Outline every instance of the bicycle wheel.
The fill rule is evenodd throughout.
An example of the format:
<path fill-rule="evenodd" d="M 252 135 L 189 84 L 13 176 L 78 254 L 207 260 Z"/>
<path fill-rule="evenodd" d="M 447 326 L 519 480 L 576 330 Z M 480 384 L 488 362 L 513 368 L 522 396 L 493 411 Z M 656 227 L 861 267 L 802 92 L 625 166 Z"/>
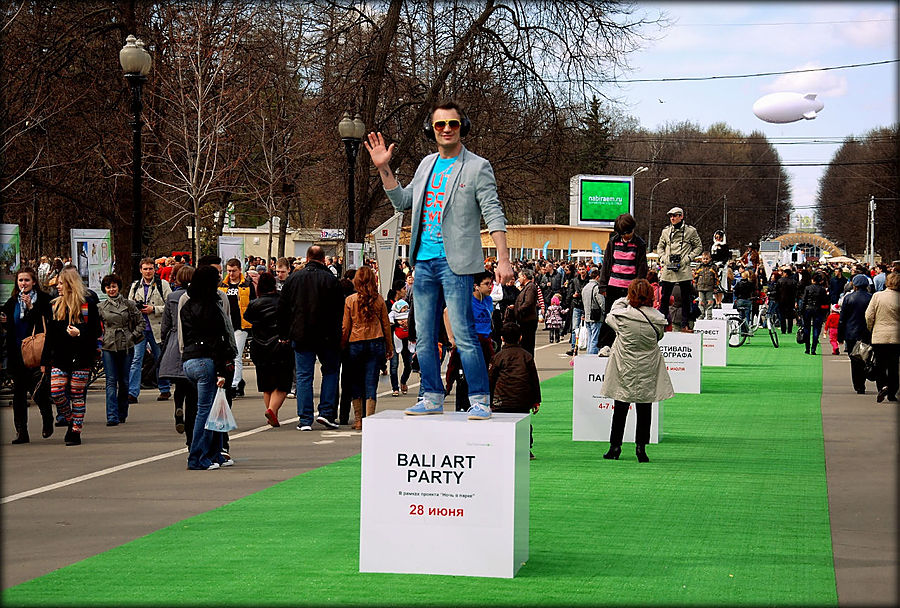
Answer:
<path fill-rule="evenodd" d="M 727 320 L 728 347 L 741 347 L 746 340 L 747 336 L 745 332 L 746 324 L 734 317 L 728 317 Z"/>
<path fill-rule="evenodd" d="M 772 343 L 775 348 L 779 348 L 779 339 L 778 334 L 779 324 L 773 314 L 773 316 L 768 317 L 768 332 Z"/>

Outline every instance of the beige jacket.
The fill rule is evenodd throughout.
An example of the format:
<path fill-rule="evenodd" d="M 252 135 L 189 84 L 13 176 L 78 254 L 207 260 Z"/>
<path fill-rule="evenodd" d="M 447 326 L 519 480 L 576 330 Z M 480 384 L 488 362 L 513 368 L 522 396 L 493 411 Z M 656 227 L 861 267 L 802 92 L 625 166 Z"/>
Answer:
<path fill-rule="evenodd" d="M 865 313 L 866 324 L 872 332 L 871 344 L 900 344 L 900 291 L 887 289 L 873 294 Z"/>
<path fill-rule="evenodd" d="M 629 403 L 647 403 L 672 398 L 674 391 L 658 343 L 662 337 L 667 321 L 659 311 L 647 306 L 636 309 L 628 304 L 626 298 L 620 298 L 614 302 L 606 318 L 606 323 L 616 331 L 616 337 L 612 347 L 601 391 L 602 396 Z"/>
<path fill-rule="evenodd" d="M 342 347 L 346 348 L 349 343 L 380 338 L 384 338 L 386 355 L 393 356 L 393 343 L 387 307 L 383 299 L 380 295 L 375 303 L 376 317 L 370 320 L 365 320 L 359 307 L 359 295 L 355 293 L 346 298 L 345 302 L 342 326 Z"/>

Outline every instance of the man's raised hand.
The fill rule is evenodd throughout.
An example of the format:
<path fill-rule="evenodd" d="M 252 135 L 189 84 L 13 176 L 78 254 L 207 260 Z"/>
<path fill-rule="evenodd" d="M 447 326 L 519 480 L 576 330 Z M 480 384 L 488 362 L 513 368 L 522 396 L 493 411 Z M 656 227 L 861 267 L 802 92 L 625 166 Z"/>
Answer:
<path fill-rule="evenodd" d="M 378 168 L 387 167 L 391 159 L 394 147 L 393 143 L 386 147 L 382 133 L 369 132 L 367 140 L 364 140 L 364 144 L 374 165 Z"/>

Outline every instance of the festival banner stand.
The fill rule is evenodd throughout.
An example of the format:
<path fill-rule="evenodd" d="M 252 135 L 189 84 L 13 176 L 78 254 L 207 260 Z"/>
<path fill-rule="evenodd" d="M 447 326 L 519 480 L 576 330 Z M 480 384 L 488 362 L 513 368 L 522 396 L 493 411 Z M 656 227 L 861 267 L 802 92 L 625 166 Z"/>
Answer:
<path fill-rule="evenodd" d="M 218 249 L 218 254 L 222 261 L 222 269 L 224 274 L 227 261 L 232 258 L 240 260 L 242 271 L 245 258 L 244 240 L 243 237 L 219 236 L 217 241 Z"/>
<path fill-rule="evenodd" d="M 0 304 L 6 302 L 12 295 L 16 278 L 16 273 L 21 265 L 21 254 L 19 230 L 18 224 L 0 224 Z"/>
<path fill-rule="evenodd" d="M 614 407 L 614 400 L 601 394 L 601 388 L 609 358 L 592 355 L 583 355 L 574 357 L 573 403 L 573 441 L 609 441 Z M 662 410 L 660 402 L 653 402 L 651 408 L 650 443 L 660 443 Z M 636 428 L 636 413 L 631 403 L 623 437 L 623 443 L 634 443 Z"/>
<path fill-rule="evenodd" d="M 86 286 L 95 292 L 101 301 L 106 299 L 106 295 L 101 286 L 102 278 L 108 274 L 112 273 L 113 266 L 112 242 L 110 229 L 70 229 L 70 236 L 72 251 L 72 263 L 78 270 Z"/>
<path fill-rule="evenodd" d="M 375 246 L 375 255 L 378 268 L 379 293 L 386 298 L 387 291 L 391 289 L 395 265 L 397 257 L 397 246 L 403 213 L 397 213 L 373 231 Z"/>
<path fill-rule="evenodd" d="M 529 415 L 496 413 L 487 421 L 469 421 L 465 412 L 447 412 L 441 415 L 409 416 L 398 410 L 386 410 L 365 418 L 362 442 L 359 572 L 403 573 L 512 578 L 528 558 L 529 516 Z"/>

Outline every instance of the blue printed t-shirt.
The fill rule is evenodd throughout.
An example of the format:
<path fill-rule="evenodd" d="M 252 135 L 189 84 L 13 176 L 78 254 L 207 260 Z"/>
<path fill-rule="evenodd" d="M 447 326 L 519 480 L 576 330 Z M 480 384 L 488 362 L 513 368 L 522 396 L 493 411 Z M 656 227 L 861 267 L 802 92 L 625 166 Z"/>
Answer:
<path fill-rule="evenodd" d="M 491 320 L 493 309 L 493 301 L 488 295 L 479 300 L 473 294 L 472 299 L 472 304 L 474 320 L 475 333 L 480 336 L 486 336 L 491 334 Z"/>
<path fill-rule="evenodd" d="M 446 257 L 441 226 L 442 214 L 447 195 L 447 188 L 453 167 L 458 157 L 445 159 L 438 156 L 425 195 L 420 228 L 420 242 L 415 261 L 423 261 Z"/>

